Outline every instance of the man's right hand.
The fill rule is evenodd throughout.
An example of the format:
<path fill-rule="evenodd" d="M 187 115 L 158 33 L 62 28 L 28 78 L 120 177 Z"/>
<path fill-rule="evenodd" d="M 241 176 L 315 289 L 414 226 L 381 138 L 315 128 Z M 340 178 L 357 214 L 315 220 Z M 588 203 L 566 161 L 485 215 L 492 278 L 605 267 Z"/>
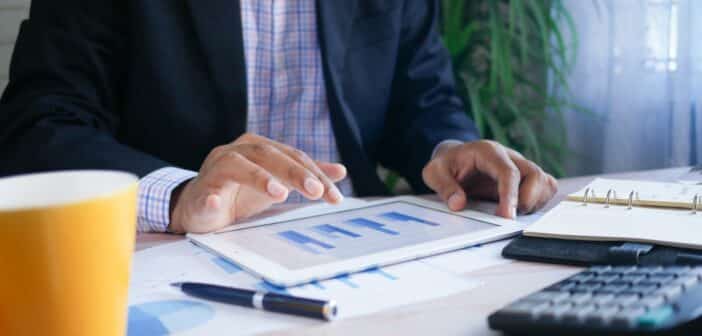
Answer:
<path fill-rule="evenodd" d="M 232 143 L 217 147 L 211 151 L 200 168 L 199 175 L 173 193 L 171 203 L 171 219 L 169 231 L 179 233 L 202 233 L 211 232 L 261 212 L 274 204 L 284 202 L 291 191 L 297 191 L 310 200 L 323 199 L 328 202 L 336 204 L 342 201 L 343 196 L 334 184 L 346 177 L 346 168 L 340 164 L 313 161 L 308 155 L 291 147 L 257 135 L 245 134 Z"/>

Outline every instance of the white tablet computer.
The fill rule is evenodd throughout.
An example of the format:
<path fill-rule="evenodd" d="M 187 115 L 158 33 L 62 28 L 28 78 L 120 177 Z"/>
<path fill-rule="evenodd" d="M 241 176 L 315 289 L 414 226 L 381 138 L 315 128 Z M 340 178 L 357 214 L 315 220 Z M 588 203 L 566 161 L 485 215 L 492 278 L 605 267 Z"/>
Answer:
<path fill-rule="evenodd" d="M 280 286 L 291 286 L 424 257 L 516 235 L 522 228 L 514 221 L 475 211 L 451 212 L 442 204 L 413 197 L 399 197 L 376 202 L 370 202 L 350 209 L 334 210 L 307 217 L 239 228 L 233 226 L 229 229 L 210 234 L 189 236 L 195 243 L 216 253 L 271 283 Z"/>

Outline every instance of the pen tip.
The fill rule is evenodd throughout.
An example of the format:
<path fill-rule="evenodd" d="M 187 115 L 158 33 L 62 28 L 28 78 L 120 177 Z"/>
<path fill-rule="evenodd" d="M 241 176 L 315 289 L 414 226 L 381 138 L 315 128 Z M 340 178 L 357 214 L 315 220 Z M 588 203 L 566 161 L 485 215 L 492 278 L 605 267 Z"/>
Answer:
<path fill-rule="evenodd" d="M 175 282 L 177 283 L 172 283 L 170 284 L 172 287 L 181 288 L 182 284 L 182 282 Z"/>

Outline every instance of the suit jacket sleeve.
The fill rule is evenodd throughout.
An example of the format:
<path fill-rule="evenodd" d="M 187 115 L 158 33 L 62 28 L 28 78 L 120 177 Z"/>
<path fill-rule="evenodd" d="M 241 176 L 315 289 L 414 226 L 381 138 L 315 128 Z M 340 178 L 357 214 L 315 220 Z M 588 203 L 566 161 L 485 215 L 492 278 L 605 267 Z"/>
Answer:
<path fill-rule="evenodd" d="M 383 165 L 400 173 L 408 180 L 416 192 L 424 192 L 429 191 L 421 178 L 421 171 L 428 162 L 435 147 L 441 142 L 448 139 L 471 141 L 479 138 L 477 130 L 466 114 L 462 101 L 456 92 L 450 55 L 442 42 L 438 27 L 439 21 L 440 3 L 436 0 L 411 0 L 405 2 L 397 68 L 392 93 L 390 109 L 383 136 L 382 147 L 379 152 L 379 160 Z"/>
<path fill-rule="evenodd" d="M 22 24 L 12 60 L 9 85 L 0 103 L 0 173 L 7 174 L 64 169 L 112 169 L 128 171 L 142 176 L 168 164 L 120 143 L 115 138 L 120 129 L 120 95 L 126 74 L 128 35 L 124 7 L 127 2 L 118 0 L 33 0 L 29 19 Z"/>

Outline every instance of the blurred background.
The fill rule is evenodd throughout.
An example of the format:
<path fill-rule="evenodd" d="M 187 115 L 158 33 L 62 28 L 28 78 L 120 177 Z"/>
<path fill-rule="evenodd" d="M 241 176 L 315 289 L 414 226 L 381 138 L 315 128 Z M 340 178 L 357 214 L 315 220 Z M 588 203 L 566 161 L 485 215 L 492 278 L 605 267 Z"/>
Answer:
<path fill-rule="evenodd" d="M 4 92 L 8 79 L 9 65 L 14 43 L 19 29 L 19 25 L 22 20 L 28 16 L 30 0 L 0 0 L 0 92 Z"/>
<path fill-rule="evenodd" d="M 699 164 L 702 153 L 702 121 L 697 112 L 697 103 L 701 97 L 702 48 L 695 37 L 702 33 L 702 24 L 695 20 L 702 12 L 702 1 L 692 0 L 486 0 L 476 1 L 444 0 L 444 36 L 453 56 L 457 74 L 472 114 L 484 136 L 492 138 L 520 150 L 557 176 L 568 176 Z"/>
<path fill-rule="evenodd" d="M 702 153 L 702 117 L 698 111 L 698 102 L 702 102 L 702 44 L 697 38 L 702 32 L 702 24 L 694 19 L 702 14 L 702 0 L 442 0 L 443 10 L 442 34 L 452 56 L 460 92 L 482 135 L 519 150 L 558 177 L 700 164 Z M 30 0 L 0 0 L 0 92 L 6 86 L 10 58 L 20 21 L 27 16 Z M 388 181 L 393 186 L 398 180 L 390 173 Z"/>

